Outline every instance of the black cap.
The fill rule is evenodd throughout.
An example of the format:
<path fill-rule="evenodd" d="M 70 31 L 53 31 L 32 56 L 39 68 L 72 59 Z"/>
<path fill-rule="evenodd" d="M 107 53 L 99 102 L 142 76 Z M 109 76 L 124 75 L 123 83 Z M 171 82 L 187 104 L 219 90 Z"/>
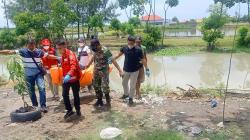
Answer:
<path fill-rule="evenodd" d="M 100 45 L 100 41 L 97 39 L 92 39 L 90 43 L 90 46 L 96 46 Z"/>
<path fill-rule="evenodd" d="M 56 45 L 66 45 L 66 40 L 64 38 L 60 38 L 56 40 Z"/>
<path fill-rule="evenodd" d="M 78 40 L 78 43 L 84 43 L 85 41 L 86 40 L 82 37 L 81 36 Z"/>
<path fill-rule="evenodd" d="M 135 41 L 135 37 L 133 36 L 129 36 L 128 39 L 128 41 Z"/>
<path fill-rule="evenodd" d="M 27 45 L 35 45 L 36 43 L 37 42 L 33 39 L 28 39 L 27 41 Z"/>

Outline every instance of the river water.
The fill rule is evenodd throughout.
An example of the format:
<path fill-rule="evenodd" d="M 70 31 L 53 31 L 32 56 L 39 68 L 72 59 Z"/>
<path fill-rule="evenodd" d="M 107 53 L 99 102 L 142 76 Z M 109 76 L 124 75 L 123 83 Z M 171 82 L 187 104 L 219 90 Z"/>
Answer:
<path fill-rule="evenodd" d="M 151 72 L 151 77 L 146 79 L 145 84 L 157 85 L 159 86 L 166 85 L 170 88 L 174 90 L 177 86 L 185 88 L 187 83 L 196 87 L 215 87 L 222 83 L 226 84 L 226 78 L 228 73 L 228 69 L 229 61 L 230 54 L 204 53 L 197 53 L 199 54 L 194 54 L 179 56 L 164 57 L 160 56 L 148 55 L 148 64 L 150 68 Z M 229 88 L 233 88 L 242 89 L 242 88 L 249 89 L 250 87 L 250 74 L 246 77 L 248 71 L 250 71 L 250 54 L 241 53 L 241 54 L 233 54 L 232 69 L 231 74 L 229 82 Z M 121 83 L 121 79 L 115 67 L 110 75 L 110 84 L 113 89 L 118 90 L 122 89 Z M 8 78 L 8 72 L 6 66 L 9 57 L 0 57 L 0 75 L 6 75 Z M 122 68 L 124 59 L 123 57 L 117 61 Z M 246 81 L 244 85 L 244 78 L 246 78 Z"/>

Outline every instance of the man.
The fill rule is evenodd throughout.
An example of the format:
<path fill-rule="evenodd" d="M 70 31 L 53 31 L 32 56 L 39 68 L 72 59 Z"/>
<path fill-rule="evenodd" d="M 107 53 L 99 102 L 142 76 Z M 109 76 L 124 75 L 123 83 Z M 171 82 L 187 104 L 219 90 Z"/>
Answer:
<path fill-rule="evenodd" d="M 79 80 L 81 75 L 80 70 L 79 64 L 76 56 L 73 52 L 68 49 L 67 48 L 66 42 L 64 38 L 61 38 L 56 41 L 56 47 L 61 55 L 62 57 L 61 62 L 64 80 L 63 78 L 63 93 L 62 93 L 64 101 L 65 107 L 67 111 L 64 117 L 66 120 L 70 118 L 74 113 L 70 102 L 69 93 L 70 88 L 72 89 L 74 98 L 74 104 L 76 112 L 78 116 L 81 116 L 80 99 L 79 95 L 80 85 Z"/>
<path fill-rule="evenodd" d="M 143 54 L 141 48 L 135 46 L 135 37 L 131 36 L 129 36 L 128 39 L 128 45 L 126 46 L 121 48 L 120 53 L 114 58 L 117 59 L 124 54 L 125 56 L 124 66 L 123 68 L 124 72 L 123 79 L 122 83 L 124 91 L 124 94 L 121 99 L 125 99 L 129 97 L 129 101 L 128 103 L 130 106 L 134 104 L 133 99 L 135 92 L 137 80 L 139 72 L 139 70 L 141 67 L 143 61 Z M 129 88 L 128 84 L 130 81 L 130 88 Z"/>
<path fill-rule="evenodd" d="M 88 68 L 94 61 L 94 78 L 93 85 L 96 93 L 97 99 L 97 101 L 94 106 L 99 108 L 104 106 L 103 102 L 102 97 L 103 99 L 103 92 L 105 95 L 106 99 L 106 103 L 107 107 L 111 107 L 110 91 L 109 82 L 109 64 L 113 63 L 118 70 L 121 77 L 123 75 L 123 71 L 122 71 L 117 63 L 112 57 L 112 53 L 105 47 L 101 45 L 98 39 L 93 39 L 92 38 L 90 47 L 93 52 L 93 56 L 87 66 Z"/>
<path fill-rule="evenodd" d="M 50 72 L 50 68 L 53 66 L 57 66 L 58 64 L 58 60 L 51 59 L 44 57 L 43 56 L 42 61 L 43 65 L 47 72 L 47 74 L 45 75 L 50 88 L 52 95 L 53 93 L 53 98 L 59 100 L 58 87 L 59 86 L 54 84 L 53 85 L 51 76 Z M 43 50 L 45 54 L 46 52 L 47 54 L 56 56 L 56 52 L 54 48 L 52 47 L 49 39 L 43 39 L 41 42 L 42 50 Z"/>
<path fill-rule="evenodd" d="M 82 70 L 86 69 L 86 67 L 88 63 L 90 60 L 91 55 L 91 51 L 87 45 L 86 46 L 86 42 L 84 38 L 80 38 L 78 41 L 78 47 L 79 45 L 78 52 L 78 58 L 81 70 Z M 92 85 L 89 85 L 88 88 L 88 89 L 91 93 Z"/>
<path fill-rule="evenodd" d="M 137 99 L 141 99 L 141 95 L 140 91 L 141 83 L 143 83 L 145 80 L 145 74 L 149 77 L 150 75 L 150 71 L 147 64 L 147 60 L 146 49 L 146 47 L 142 45 L 141 46 L 142 38 L 138 36 L 138 38 L 137 36 L 135 42 L 136 46 L 137 46 L 141 48 L 143 52 L 143 58 L 145 61 L 144 65 L 146 70 L 146 74 L 144 70 L 144 68 L 142 64 L 141 67 L 139 70 L 139 72 L 137 81 L 136 86 L 136 95 Z"/>
<path fill-rule="evenodd" d="M 0 54 L 19 54 L 22 58 L 24 66 L 25 73 L 25 79 L 27 84 L 28 92 L 30 96 L 32 102 L 32 106 L 35 108 L 38 108 L 38 103 L 37 98 L 35 92 L 35 85 L 36 83 L 39 91 L 40 99 L 40 103 L 41 111 L 45 113 L 47 112 L 46 103 L 46 95 L 44 78 L 44 74 L 41 69 L 40 64 L 41 66 L 41 58 L 46 57 L 44 58 L 57 59 L 54 57 L 50 56 L 42 51 L 41 49 L 37 49 L 36 47 L 36 43 L 33 39 L 29 39 L 27 42 L 26 48 L 23 48 L 19 50 L 6 50 L 0 51 Z"/>

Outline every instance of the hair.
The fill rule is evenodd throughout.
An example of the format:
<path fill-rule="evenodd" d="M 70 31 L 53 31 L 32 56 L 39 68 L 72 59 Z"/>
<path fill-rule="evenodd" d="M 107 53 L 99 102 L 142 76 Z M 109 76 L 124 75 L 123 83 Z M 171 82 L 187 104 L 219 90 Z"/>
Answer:
<path fill-rule="evenodd" d="M 138 40 L 142 41 L 142 37 L 141 36 L 137 36 L 136 39 L 137 40 Z"/>
<path fill-rule="evenodd" d="M 58 45 L 66 45 L 66 40 L 63 38 L 58 38 L 57 40 L 56 38 L 55 44 Z"/>
<path fill-rule="evenodd" d="M 128 41 L 134 41 L 135 43 L 135 37 L 133 36 L 129 36 L 128 39 Z"/>
<path fill-rule="evenodd" d="M 33 39 L 28 39 L 26 45 L 35 45 L 36 43 L 37 42 Z"/>

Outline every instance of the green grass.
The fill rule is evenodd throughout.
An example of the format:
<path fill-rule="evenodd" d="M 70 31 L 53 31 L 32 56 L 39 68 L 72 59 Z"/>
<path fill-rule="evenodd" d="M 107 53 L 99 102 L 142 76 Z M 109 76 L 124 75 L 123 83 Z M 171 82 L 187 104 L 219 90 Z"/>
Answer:
<path fill-rule="evenodd" d="M 180 55 L 189 54 L 194 52 L 198 52 L 199 50 L 199 48 L 197 47 L 168 47 L 163 49 L 162 49 L 155 52 L 156 55 L 163 56 L 176 56 Z"/>

